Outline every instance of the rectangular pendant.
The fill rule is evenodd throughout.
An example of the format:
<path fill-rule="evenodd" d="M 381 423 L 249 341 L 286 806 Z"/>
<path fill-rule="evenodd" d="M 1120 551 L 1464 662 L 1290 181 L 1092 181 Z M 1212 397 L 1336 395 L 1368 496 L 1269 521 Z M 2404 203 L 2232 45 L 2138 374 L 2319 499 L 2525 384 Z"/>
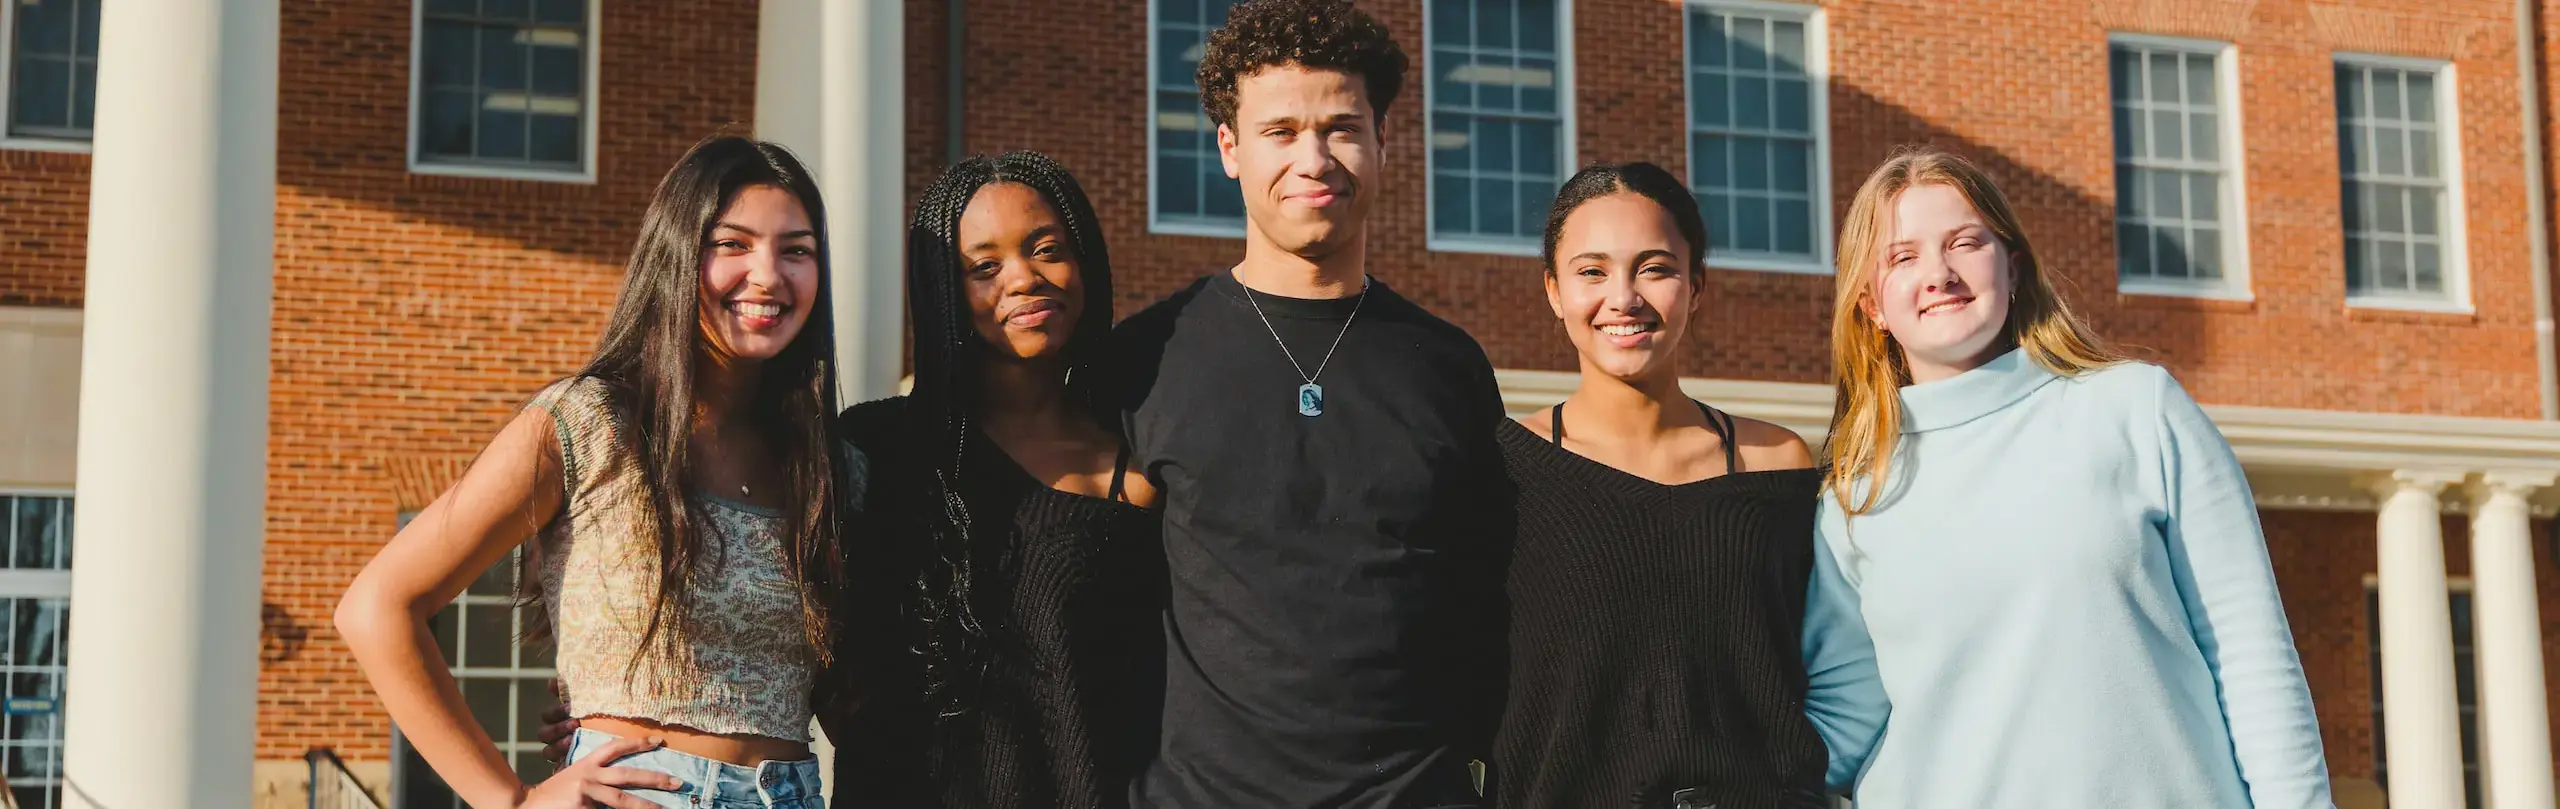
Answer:
<path fill-rule="evenodd" d="M 1313 417 L 1321 415 L 1323 411 L 1323 390 L 1321 386 L 1313 383 L 1308 383 L 1301 386 L 1298 390 L 1298 411 L 1302 416 Z"/>

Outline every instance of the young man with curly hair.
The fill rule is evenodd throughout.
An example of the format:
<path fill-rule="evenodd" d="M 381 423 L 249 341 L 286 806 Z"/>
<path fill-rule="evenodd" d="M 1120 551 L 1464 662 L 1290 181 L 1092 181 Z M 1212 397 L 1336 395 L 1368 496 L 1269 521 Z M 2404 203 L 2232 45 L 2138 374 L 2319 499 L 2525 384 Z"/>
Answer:
<path fill-rule="evenodd" d="M 1166 694 L 1156 757 L 1131 787 L 1135 807 L 1474 807 L 1481 803 L 1467 763 L 1480 755 L 1502 671 L 1491 657 L 1498 631 L 1494 487 L 1499 467 L 1491 437 L 1503 411 L 1489 361 L 1473 338 L 1390 289 L 1368 261 L 1368 213 L 1381 206 L 1387 174 L 1384 123 L 1402 88 L 1408 58 L 1380 23 L 1345 0 L 1255 0 L 1233 7 L 1226 26 L 1210 35 L 1197 76 L 1227 172 L 1240 181 L 1247 217 L 1243 259 L 1126 321 L 1117 333 L 1133 453 L 1163 493 L 1164 544 L 1173 580 L 1166 614 Z"/>

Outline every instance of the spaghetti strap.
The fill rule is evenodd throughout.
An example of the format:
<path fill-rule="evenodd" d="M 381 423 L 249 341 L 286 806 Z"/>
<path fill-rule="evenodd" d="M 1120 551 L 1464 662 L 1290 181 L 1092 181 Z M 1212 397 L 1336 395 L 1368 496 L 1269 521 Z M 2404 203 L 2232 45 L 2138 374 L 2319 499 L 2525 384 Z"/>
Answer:
<path fill-rule="evenodd" d="M 1130 457 L 1129 447 L 1124 441 L 1120 446 L 1115 462 L 1114 473 L 1109 491 L 1109 499 L 1116 502 L 1128 502 L 1126 494 L 1125 479 L 1128 469 Z"/>
<path fill-rule="evenodd" d="M 1730 415 L 1723 413 L 1704 404 L 1693 401 L 1708 420 L 1710 428 L 1716 432 L 1723 444 L 1728 474 L 1742 471 L 1739 461 L 1736 443 L 1736 428 Z"/>
<path fill-rule="evenodd" d="M 1551 408 L 1550 431 L 1550 437 L 1552 442 L 1560 447 L 1565 437 L 1565 429 L 1561 420 L 1561 414 L 1564 403 L 1560 402 Z"/>

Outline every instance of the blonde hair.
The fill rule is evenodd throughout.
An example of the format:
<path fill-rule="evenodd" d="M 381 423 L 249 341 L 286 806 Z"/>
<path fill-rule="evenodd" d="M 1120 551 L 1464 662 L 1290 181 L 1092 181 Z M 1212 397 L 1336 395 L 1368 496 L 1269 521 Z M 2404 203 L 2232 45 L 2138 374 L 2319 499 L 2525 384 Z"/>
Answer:
<path fill-rule="evenodd" d="M 2016 283 L 1999 344 L 2022 347 L 2031 360 L 2061 376 L 2073 376 L 2122 362 L 2068 306 L 2042 271 L 2013 211 L 1987 174 L 1961 157 L 1929 149 L 1897 152 L 1869 176 L 1855 196 L 1844 221 L 1837 254 L 1836 295 L 1831 338 L 1835 407 L 1825 451 L 1828 468 L 1825 485 L 1848 515 L 1868 514 L 1881 502 L 1903 424 L 1898 391 L 1913 382 L 1902 348 L 1892 335 L 1865 316 L 1893 202 L 1912 186 L 1941 185 L 1955 189 L 1982 215 L 2006 251 Z M 1863 496 L 1855 492 L 1856 482 L 1867 483 Z"/>

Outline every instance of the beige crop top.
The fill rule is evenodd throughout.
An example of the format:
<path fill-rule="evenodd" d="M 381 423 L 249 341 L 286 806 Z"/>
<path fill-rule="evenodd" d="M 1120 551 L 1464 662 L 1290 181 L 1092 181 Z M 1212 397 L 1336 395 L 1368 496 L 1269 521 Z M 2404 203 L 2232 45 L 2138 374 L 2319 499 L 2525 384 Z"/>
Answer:
<path fill-rule="evenodd" d="M 580 376 L 548 387 L 531 402 L 553 414 L 564 463 L 566 497 L 561 514 L 540 534 L 542 598 L 555 632 L 557 677 L 567 690 L 572 716 L 638 719 L 717 734 L 746 734 L 809 742 L 814 658 L 807 639 L 797 587 L 786 564 L 783 517 L 774 511 L 706 496 L 700 523 L 713 534 L 695 576 L 698 586 L 690 613 L 691 632 L 664 626 L 659 643 L 634 667 L 657 591 L 656 544 L 640 515 L 646 514 L 636 457 L 614 437 L 614 424 L 599 380 Z"/>

